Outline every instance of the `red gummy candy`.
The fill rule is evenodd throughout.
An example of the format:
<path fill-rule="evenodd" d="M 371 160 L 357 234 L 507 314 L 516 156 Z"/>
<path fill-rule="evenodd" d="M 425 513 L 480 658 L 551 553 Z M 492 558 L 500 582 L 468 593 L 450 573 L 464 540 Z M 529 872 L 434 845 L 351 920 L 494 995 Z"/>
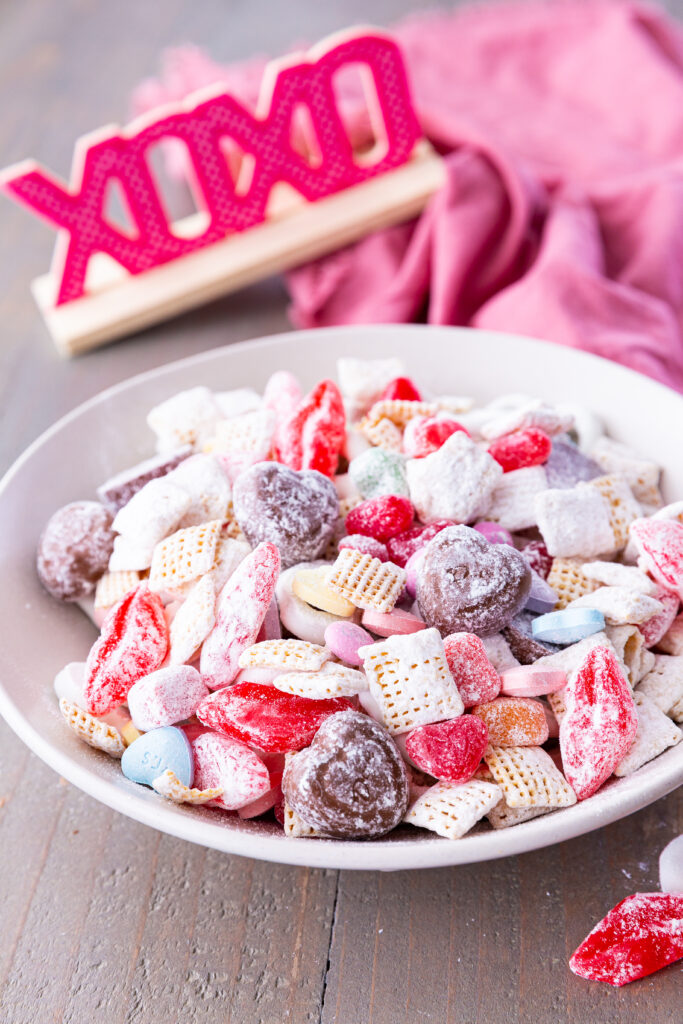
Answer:
<path fill-rule="evenodd" d="M 411 379 L 404 377 L 399 377 L 390 381 L 379 396 L 377 401 L 390 400 L 421 401 L 421 394 Z"/>
<path fill-rule="evenodd" d="M 542 429 L 530 427 L 523 430 L 516 431 L 495 440 L 489 445 L 488 452 L 502 467 L 505 472 L 540 465 L 547 461 L 552 449 L 552 440 Z"/>
<path fill-rule="evenodd" d="M 474 634 L 462 632 L 452 634 L 444 639 L 444 648 L 449 668 L 466 708 L 494 700 L 501 691 L 501 679 L 488 658 L 482 640 Z"/>
<path fill-rule="evenodd" d="M 641 556 L 642 568 L 667 590 L 676 593 L 683 601 L 683 525 L 675 520 L 658 520 L 649 518 L 637 520 L 631 524 L 630 531 Z"/>
<path fill-rule="evenodd" d="M 459 431 L 469 435 L 469 431 L 456 420 L 444 417 L 430 417 L 415 417 L 409 421 L 404 432 L 403 443 L 404 453 L 411 458 L 422 458 L 441 448 L 447 439 L 453 434 Z"/>
<path fill-rule="evenodd" d="M 605 982 L 614 986 L 622 986 L 659 970 L 683 957 L 683 895 L 656 892 L 652 893 L 637 893 L 622 900 L 601 920 L 576 950 L 569 961 L 570 969 L 579 976 L 588 980 Z"/>
<path fill-rule="evenodd" d="M 653 596 L 663 605 L 663 610 L 637 627 L 643 635 L 645 646 L 649 648 L 656 646 L 668 631 L 677 615 L 680 603 L 678 595 L 659 587 Z"/>
<path fill-rule="evenodd" d="M 126 594 L 108 613 L 103 623 L 101 634 L 91 649 L 86 662 L 84 693 L 87 710 L 94 715 L 105 715 L 124 702 L 129 691 L 137 680 L 159 668 L 165 659 L 168 646 L 168 629 L 161 598 L 142 584 Z"/>
<path fill-rule="evenodd" d="M 553 563 L 553 558 L 549 553 L 545 545 L 542 541 L 530 541 L 519 551 L 530 566 L 538 575 L 547 580 L 549 574 Z"/>
<path fill-rule="evenodd" d="M 631 690 L 621 670 L 615 654 L 605 646 L 598 646 L 588 653 L 575 676 L 571 678 L 565 690 L 566 712 L 561 721 L 559 733 L 561 754 L 566 777 L 580 801 L 589 797 L 609 778 L 632 744 L 636 735 L 638 720 Z"/>
<path fill-rule="evenodd" d="M 348 534 L 362 534 L 383 542 L 404 532 L 412 523 L 414 515 L 413 505 L 408 498 L 391 494 L 386 494 L 362 502 L 350 511 L 346 518 L 346 529 Z"/>
<path fill-rule="evenodd" d="M 390 561 L 389 553 L 386 545 L 373 537 L 361 534 L 351 534 L 344 537 L 340 540 L 338 545 L 339 549 L 350 548 L 378 559 L 382 562 Z"/>
<path fill-rule="evenodd" d="M 424 547 L 442 530 L 455 524 L 451 521 L 445 520 L 439 520 L 424 526 L 413 526 L 387 541 L 387 547 L 391 561 L 403 568 L 413 554 Z"/>
<path fill-rule="evenodd" d="M 451 720 L 418 727 L 406 737 L 406 750 L 410 758 L 421 769 L 441 781 L 459 783 L 468 781 L 478 769 L 488 741 L 488 729 L 484 721 L 472 715 L 464 715 Z"/>
<path fill-rule="evenodd" d="M 248 682 L 241 682 L 217 691 L 205 699 L 195 711 L 199 721 L 221 733 L 240 740 L 268 753 L 297 751 L 309 745 L 320 726 L 331 714 L 353 708 L 353 703 L 345 697 L 316 700 L 284 693 L 271 686 Z"/>
<path fill-rule="evenodd" d="M 330 380 L 324 380 L 303 400 L 277 430 L 277 446 L 281 462 L 295 470 L 309 469 L 316 470 L 331 478 L 336 472 L 338 460 L 346 439 L 346 422 L 342 397 L 335 383 Z"/>

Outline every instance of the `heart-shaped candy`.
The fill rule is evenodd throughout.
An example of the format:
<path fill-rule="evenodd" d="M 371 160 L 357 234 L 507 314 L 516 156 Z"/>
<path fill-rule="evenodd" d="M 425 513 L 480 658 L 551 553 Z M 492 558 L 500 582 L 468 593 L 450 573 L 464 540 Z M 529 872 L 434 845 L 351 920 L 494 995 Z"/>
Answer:
<path fill-rule="evenodd" d="M 531 587 L 531 571 L 526 561 L 516 549 L 504 544 L 491 544 L 477 531 L 461 524 L 442 530 L 429 544 L 419 573 L 417 593 L 418 606 L 428 626 L 436 627 L 444 637 L 456 632 L 468 632 L 483 636 L 489 636 L 499 631 L 524 607 Z"/>
<path fill-rule="evenodd" d="M 408 801 L 408 780 L 405 766 L 398 749 L 385 730 L 368 716 L 352 710 L 335 713 L 322 724 L 310 747 L 292 756 L 287 763 L 282 784 L 287 804 L 308 824 L 327 836 L 345 839 L 377 837 L 387 833 L 403 819 Z"/>
<path fill-rule="evenodd" d="M 296 471 L 274 462 L 261 462 L 239 475 L 233 486 L 233 504 L 235 517 L 250 544 L 254 547 L 265 540 L 278 546 L 283 569 L 304 561 L 314 560 L 323 553 L 332 537 L 339 514 L 339 502 L 337 492 L 331 480 L 315 470 Z"/>
<path fill-rule="evenodd" d="M 184 786 L 192 787 L 194 779 L 194 765 L 191 744 L 182 730 L 173 726 L 169 726 L 152 730 L 142 735 L 126 748 L 121 760 L 123 774 L 132 781 L 149 786 L 168 769 L 172 770 Z"/>

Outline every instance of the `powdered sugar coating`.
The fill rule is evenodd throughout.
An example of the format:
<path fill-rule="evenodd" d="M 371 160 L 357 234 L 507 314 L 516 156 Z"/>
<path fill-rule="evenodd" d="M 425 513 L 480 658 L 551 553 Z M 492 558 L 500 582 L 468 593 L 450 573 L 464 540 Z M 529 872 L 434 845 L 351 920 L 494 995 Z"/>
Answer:
<path fill-rule="evenodd" d="M 253 546 L 264 541 L 274 544 L 279 550 L 283 568 L 287 568 L 299 562 L 314 560 L 323 553 L 333 534 L 339 511 L 338 497 L 333 482 L 315 470 L 296 471 L 276 463 L 269 462 L 257 464 L 239 476 L 235 482 L 233 495 L 234 513 L 246 537 Z"/>
<path fill-rule="evenodd" d="M 449 669 L 462 698 L 464 706 L 468 708 L 494 699 L 500 691 L 501 681 L 497 671 L 489 660 L 482 640 L 474 634 L 465 632 L 452 633 L 444 639 L 444 648 Z"/>
<path fill-rule="evenodd" d="M 186 445 L 169 454 L 156 455 L 120 472 L 110 478 L 97 488 L 97 496 L 102 503 L 114 515 L 149 481 L 166 475 L 192 454 L 193 450 L 190 445 Z"/>
<path fill-rule="evenodd" d="M 548 483 L 548 487 L 556 489 L 566 489 L 574 487 L 578 482 L 587 482 L 603 475 L 604 471 L 598 463 L 585 455 L 574 445 L 566 441 L 555 439 L 549 456 L 544 465 Z"/>
<path fill-rule="evenodd" d="M 196 737 L 192 742 L 195 771 L 195 787 L 200 790 L 220 788 L 223 793 L 212 802 L 216 806 L 229 810 L 234 810 L 246 805 L 271 789 L 269 772 L 257 754 L 245 744 L 229 737 L 207 732 Z"/>
<path fill-rule="evenodd" d="M 282 786 L 287 803 L 309 824 L 325 835 L 338 838 L 371 838 L 384 835 L 400 822 L 408 806 L 408 781 L 406 769 L 398 749 L 384 729 L 369 717 L 350 709 L 332 716 L 320 727 L 311 746 L 290 758 L 284 772 Z"/>
<path fill-rule="evenodd" d="M 79 501 L 65 505 L 51 516 L 39 541 L 37 556 L 37 571 L 42 584 L 54 598 L 64 601 L 79 600 L 94 591 L 97 581 L 106 571 L 115 541 L 110 513 L 99 502 Z"/>
<path fill-rule="evenodd" d="M 465 523 L 486 516 L 493 491 L 504 474 L 499 464 L 480 448 L 464 432 L 460 431 L 451 436 L 438 450 L 424 458 L 408 460 L 406 469 L 411 499 L 420 520 L 425 523 L 446 519 L 459 523 Z"/>
<path fill-rule="evenodd" d="M 174 724 L 192 716 L 200 702 L 207 696 L 209 692 L 198 671 L 190 665 L 164 667 L 138 680 L 131 688 L 127 695 L 127 702 L 134 725 L 140 730 L 145 731 Z"/>

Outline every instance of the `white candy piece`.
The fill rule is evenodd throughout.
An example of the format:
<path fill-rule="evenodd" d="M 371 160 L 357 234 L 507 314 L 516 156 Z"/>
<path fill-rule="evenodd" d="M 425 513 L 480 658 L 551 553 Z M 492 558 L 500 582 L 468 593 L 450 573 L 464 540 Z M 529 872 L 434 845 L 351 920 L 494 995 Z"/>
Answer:
<path fill-rule="evenodd" d="M 654 667 L 655 663 L 655 655 L 646 649 L 643 635 L 637 626 L 628 624 L 616 626 L 606 625 L 605 632 L 613 646 L 619 659 L 625 667 L 628 680 L 633 688 Z"/>
<path fill-rule="evenodd" d="M 450 436 L 440 449 L 423 458 L 407 460 L 406 470 L 411 500 L 421 521 L 426 524 L 443 518 L 459 523 L 466 523 L 486 516 L 493 493 L 503 477 L 502 467 L 485 451 L 480 448 L 463 432 L 458 432 Z"/>
<path fill-rule="evenodd" d="M 158 442 L 158 450 L 169 451 L 187 444 L 197 445 L 214 433 L 216 424 L 222 418 L 222 414 L 209 388 L 204 386 L 198 386 L 193 388 L 180 392 L 151 409 L 147 417 L 147 423 L 157 436 Z"/>
<path fill-rule="evenodd" d="M 415 826 L 431 830 L 448 839 L 458 839 L 465 835 L 475 824 L 501 800 L 503 791 L 495 784 L 475 780 L 462 784 L 439 782 L 430 788 L 414 802 L 404 817 L 404 821 Z"/>
<path fill-rule="evenodd" d="M 271 451 L 275 426 L 275 415 L 270 409 L 258 409 L 218 423 L 214 437 L 207 443 L 211 451 L 222 454 L 242 453 L 246 452 L 251 454 L 258 460 L 267 460 Z"/>
<path fill-rule="evenodd" d="M 142 548 L 153 547 L 171 533 L 175 531 L 192 504 L 192 499 L 188 493 L 170 479 L 173 474 L 169 474 L 165 477 L 154 479 L 145 484 L 115 516 L 112 527 L 115 532 L 120 534 L 137 547 Z"/>
<path fill-rule="evenodd" d="M 368 689 L 368 681 L 363 673 L 339 664 L 327 662 L 320 670 L 311 672 L 301 671 L 283 673 L 274 678 L 272 685 L 280 691 L 312 699 L 325 699 L 346 696 L 354 696 Z"/>
<path fill-rule="evenodd" d="M 651 596 L 657 594 L 657 585 L 644 573 L 634 566 L 629 566 L 614 562 L 598 561 L 584 562 L 581 567 L 581 573 L 588 578 L 609 586 L 619 586 Z"/>
<path fill-rule="evenodd" d="M 170 649 L 169 660 L 172 665 L 180 665 L 193 659 L 204 641 L 215 625 L 216 592 L 211 574 L 207 574 L 196 583 L 178 610 L 170 626 Z"/>
<path fill-rule="evenodd" d="M 53 685 L 58 701 L 64 699 L 70 704 L 75 705 L 83 710 L 86 710 L 84 694 L 85 672 L 86 663 L 68 663 L 56 674 Z"/>
<path fill-rule="evenodd" d="M 344 397 L 361 406 L 371 404 L 381 393 L 390 381 L 405 374 L 404 364 L 399 358 L 369 360 L 347 357 L 337 360 L 337 375 L 340 389 Z"/>
<path fill-rule="evenodd" d="M 456 718 L 463 713 L 464 707 L 460 694 L 448 668 L 443 642 L 437 629 L 432 628 L 405 636 L 395 635 L 359 649 L 371 693 L 380 707 L 384 725 L 391 734 L 407 732 L 419 725 Z"/>
<path fill-rule="evenodd" d="M 542 466 L 533 466 L 505 472 L 493 493 L 487 513 L 487 519 L 498 523 L 504 528 L 512 532 L 526 529 L 536 525 L 535 497 L 548 489 L 546 473 Z"/>
<path fill-rule="evenodd" d="M 683 733 L 657 705 L 654 701 L 644 693 L 636 691 L 633 696 L 638 718 L 638 726 L 636 736 L 632 745 L 614 770 L 616 776 L 621 777 L 632 773 L 644 764 L 660 755 L 666 748 L 678 744 L 683 737 Z"/>
<path fill-rule="evenodd" d="M 209 696 L 209 690 L 203 682 L 199 672 L 191 666 L 181 665 L 162 668 L 137 680 L 128 693 L 127 704 L 135 727 L 141 731 L 172 725 L 191 717 L 202 700 Z"/>
<path fill-rule="evenodd" d="M 556 406 L 558 414 L 572 416 L 574 421 L 571 431 L 575 438 L 580 451 L 584 454 L 589 456 L 595 444 L 605 433 L 604 423 L 591 411 L 582 406 L 569 403 L 561 403 Z"/>
<path fill-rule="evenodd" d="M 261 408 L 262 400 L 259 394 L 253 388 L 240 388 L 227 391 L 213 392 L 213 399 L 220 413 L 224 418 L 229 419 Z"/>
<path fill-rule="evenodd" d="M 190 499 L 190 504 L 178 524 L 179 529 L 200 524 L 208 521 L 226 518 L 231 500 L 231 487 L 228 479 L 215 457 L 210 455 L 198 454 L 184 460 L 177 468 L 164 478 L 183 490 Z"/>
<path fill-rule="evenodd" d="M 570 489 L 548 489 L 535 498 L 535 512 L 537 524 L 549 553 L 554 557 L 570 558 L 576 556 L 588 558 L 614 550 L 614 534 L 611 526 L 608 503 L 596 488 L 584 483 Z"/>
<path fill-rule="evenodd" d="M 570 431 L 574 422 L 573 415 L 567 412 L 562 412 L 544 403 L 540 400 L 534 400 L 524 405 L 495 417 L 483 425 L 481 432 L 483 437 L 488 440 L 493 440 L 518 430 L 527 429 L 531 427 L 538 428 L 552 436 Z"/>
<path fill-rule="evenodd" d="M 112 574 L 116 573 L 133 572 L 138 573 L 146 570 L 151 567 L 155 545 L 140 544 L 121 535 L 115 537 L 113 549 L 108 565 L 108 572 Z"/>
<path fill-rule="evenodd" d="M 669 843 L 660 854 L 659 866 L 660 889 L 665 892 L 683 895 L 683 835 L 680 835 Z"/>
<path fill-rule="evenodd" d="M 584 595 L 570 602 L 567 608 L 587 608 L 596 609 L 602 612 L 607 623 L 611 625 L 634 624 L 640 624 L 646 621 L 663 610 L 661 602 L 643 593 L 618 586 L 604 586 L 590 594 Z"/>

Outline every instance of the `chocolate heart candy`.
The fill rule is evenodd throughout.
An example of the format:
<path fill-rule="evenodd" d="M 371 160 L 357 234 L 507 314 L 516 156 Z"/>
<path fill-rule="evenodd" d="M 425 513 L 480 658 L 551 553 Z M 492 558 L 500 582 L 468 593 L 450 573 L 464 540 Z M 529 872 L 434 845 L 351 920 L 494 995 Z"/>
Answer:
<path fill-rule="evenodd" d="M 323 553 L 332 537 L 339 514 L 339 501 L 333 482 L 315 470 L 295 471 L 277 463 L 263 462 L 255 465 L 238 476 L 233 488 L 233 504 L 235 517 L 252 547 L 267 540 L 279 548 L 283 569 L 300 562 L 313 560 Z"/>
<path fill-rule="evenodd" d="M 531 587 L 531 571 L 526 561 L 517 550 L 507 545 L 491 544 L 477 531 L 461 524 L 441 531 L 428 545 L 418 578 L 417 600 L 422 616 L 428 626 L 436 627 L 444 637 L 454 632 L 468 632 L 483 636 L 489 636 L 499 631 L 523 608 Z"/>
<path fill-rule="evenodd" d="M 93 592 L 97 581 L 106 571 L 113 548 L 115 536 L 111 528 L 112 516 L 100 503 L 91 501 L 77 501 L 62 507 L 50 517 L 39 542 L 37 556 L 37 572 L 42 583 L 52 596 L 63 601 L 76 601 Z"/>
<path fill-rule="evenodd" d="M 287 804 L 307 823 L 326 836 L 345 839 L 378 837 L 388 832 L 401 821 L 407 808 L 408 796 L 408 781 L 405 766 L 398 749 L 382 726 L 366 715 L 350 710 L 331 715 L 319 729 L 310 747 L 290 757 L 281 783 Z"/>

